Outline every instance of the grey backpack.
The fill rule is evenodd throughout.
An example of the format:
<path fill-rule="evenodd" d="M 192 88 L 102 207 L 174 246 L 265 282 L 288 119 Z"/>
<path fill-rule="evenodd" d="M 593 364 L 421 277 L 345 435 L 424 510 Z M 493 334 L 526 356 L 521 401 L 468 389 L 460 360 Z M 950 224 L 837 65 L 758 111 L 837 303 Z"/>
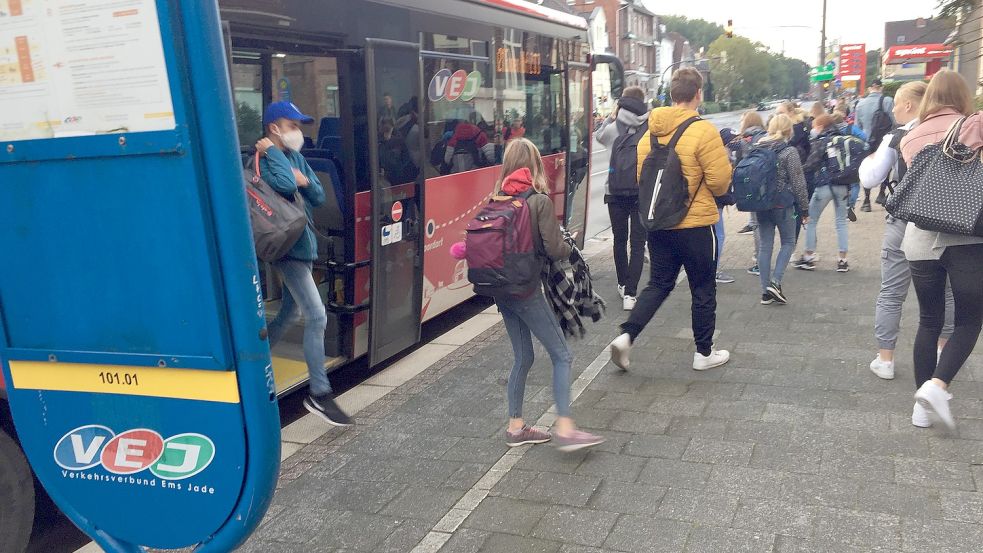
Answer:
<path fill-rule="evenodd" d="M 283 258 L 291 249 L 303 233 L 308 221 L 303 198 L 299 193 L 295 193 L 293 201 L 286 199 L 261 178 L 259 166 L 259 152 L 254 155 L 253 167 L 243 169 L 251 225 L 257 257 L 262 261 L 273 262 Z"/>

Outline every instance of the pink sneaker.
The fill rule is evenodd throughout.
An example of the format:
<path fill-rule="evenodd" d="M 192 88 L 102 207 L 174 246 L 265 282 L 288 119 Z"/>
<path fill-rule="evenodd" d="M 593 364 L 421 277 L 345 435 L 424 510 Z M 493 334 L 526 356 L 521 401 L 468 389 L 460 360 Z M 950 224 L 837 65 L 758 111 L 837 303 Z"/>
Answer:
<path fill-rule="evenodd" d="M 517 432 L 506 431 L 506 445 L 510 447 L 515 447 L 527 444 L 540 444 L 550 441 L 552 437 L 550 433 L 530 427 L 527 425 Z"/>
<path fill-rule="evenodd" d="M 555 442 L 557 449 L 563 452 L 571 452 L 598 445 L 606 441 L 603 437 L 595 435 L 580 430 L 576 430 L 567 436 L 555 435 Z"/>

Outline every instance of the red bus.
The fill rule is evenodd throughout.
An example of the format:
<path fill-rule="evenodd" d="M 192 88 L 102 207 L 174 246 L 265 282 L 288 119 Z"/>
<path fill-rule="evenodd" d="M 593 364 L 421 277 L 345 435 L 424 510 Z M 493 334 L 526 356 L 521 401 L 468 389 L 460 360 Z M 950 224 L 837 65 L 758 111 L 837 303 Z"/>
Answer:
<path fill-rule="evenodd" d="M 373 366 L 418 343 L 422 324 L 472 297 L 464 265 L 449 256 L 450 245 L 461 239 L 469 218 L 494 192 L 504 141 L 514 136 L 526 136 L 542 150 L 558 218 L 583 240 L 589 194 L 593 69 L 606 64 L 614 97 L 619 96 L 624 72 L 616 57 L 590 54 L 585 19 L 520 0 L 219 0 L 239 137 L 245 153 L 262 134 L 262 108 L 271 101 L 290 100 L 316 121 L 305 129 L 307 145 L 302 152 L 324 183 L 328 200 L 313 216 L 320 240 L 316 274 L 330 320 L 324 337 L 329 370 L 366 355 Z M 30 470 L 16 442 L 0 376 L 0 487 L 5 516 L 0 516 L 0 542 L 19 550 L 29 537 L 34 517 L 34 489 Z M 307 382 L 300 328 L 290 331 L 273 352 L 277 391 L 282 394 Z M 267 266 L 256 286 L 269 316 L 279 308 L 279 284 Z"/>
<path fill-rule="evenodd" d="M 421 324 L 472 297 L 464 264 L 449 257 L 449 246 L 462 238 L 468 219 L 493 193 L 505 140 L 520 135 L 532 140 L 543 153 L 557 213 L 567 228 L 583 237 L 589 191 L 593 67 L 607 63 L 616 93 L 623 73 L 617 58 L 590 55 L 585 19 L 520 0 L 219 0 L 230 52 L 230 69 L 241 144 L 247 151 L 262 132 L 262 107 L 270 101 L 289 100 L 316 120 L 305 129 L 308 146 L 302 152 L 322 177 L 329 201 L 314 215 L 320 241 L 319 279 L 329 318 L 325 339 L 329 370 L 367 354 L 372 366 L 419 342 Z M 273 351 L 277 387 L 282 393 L 306 382 L 299 328 Z M 264 293 L 270 311 L 276 310 L 279 290 L 271 271 L 264 271 Z"/>

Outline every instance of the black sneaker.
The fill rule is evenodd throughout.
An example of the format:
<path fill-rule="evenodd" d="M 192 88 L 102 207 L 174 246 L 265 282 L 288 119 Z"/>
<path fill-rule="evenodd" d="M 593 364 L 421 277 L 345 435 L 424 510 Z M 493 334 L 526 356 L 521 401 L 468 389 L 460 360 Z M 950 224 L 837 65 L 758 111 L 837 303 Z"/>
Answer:
<path fill-rule="evenodd" d="M 836 271 L 839 272 L 844 273 L 849 271 L 849 266 L 848 262 L 844 259 L 838 259 Z"/>
<path fill-rule="evenodd" d="M 856 222 L 857 220 L 857 216 L 853 207 L 851 206 L 850 206 L 847 213 L 847 217 L 850 222 Z"/>
<path fill-rule="evenodd" d="M 882 206 L 886 204 L 886 195 L 884 192 L 883 188 L 882 188 L 879 193 L 874 202 Z"/>
<path fill-rule="evenodd" d="M 310 395 L 302 401 L 305 408 L 312 413 L 322 418 L 327 422 L 335 426 L 343 427 L 352 426 L 354 421 L 338 406 L 331 393 L 318 396 Z"/>
<path fill-rule="evenodd" d="M 865 201 L 862 205 L 861 207 L 861 211 L 866 212 L 871 212 L 872 210 L 871 204 L 869 201 Z"/>
<path fill-rule="evenodd" d="M 738 231 L 737 234 L 742 235 L 750 235 L 754 233 L 755 229 L 756 228 L 750 225 L 746 225 Z"/>
<path fill-rule="evenodd" d="M 774 297 L 769 293 L 767 292 L 762 294 L 761 301 L 760 300 L 761 305 L 770 305 L 774 303 L 775 301 Z"/>
<path fill-rule="evenodd" d="M 788 299 L 784 294 L 780 284 L 772 282 L 768 285 L 767 290 L 768 294 L 777 302 L 784 305 L 788 303 Z"/>
<path fill-rule="evenodd" d="M 760 275 L 760 270 L 758 264 L 755 264 L 747 269 L 747 273 L 751 275 L 757 276 Z"/>
<path fill-rule="evenodd" d="M 804 256 L 798 260 L 794 263 L 794 267 L 798 269 L 811 271 L 815 269 L 815 258 L 809 259 Z"/>

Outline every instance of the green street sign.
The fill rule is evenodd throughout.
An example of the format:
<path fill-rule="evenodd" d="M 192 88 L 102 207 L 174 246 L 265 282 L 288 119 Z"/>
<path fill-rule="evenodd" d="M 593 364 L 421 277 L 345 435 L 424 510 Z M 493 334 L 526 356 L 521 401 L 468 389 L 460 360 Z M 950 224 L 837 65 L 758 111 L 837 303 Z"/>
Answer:
<path fill-rule="evenodd" d="M 824 67 L 819 67 L 817 68 L 813 68 L 810 72 L 810 80 L 813 82 L 820 82 L 835 80 L 835 69 Z"/>

